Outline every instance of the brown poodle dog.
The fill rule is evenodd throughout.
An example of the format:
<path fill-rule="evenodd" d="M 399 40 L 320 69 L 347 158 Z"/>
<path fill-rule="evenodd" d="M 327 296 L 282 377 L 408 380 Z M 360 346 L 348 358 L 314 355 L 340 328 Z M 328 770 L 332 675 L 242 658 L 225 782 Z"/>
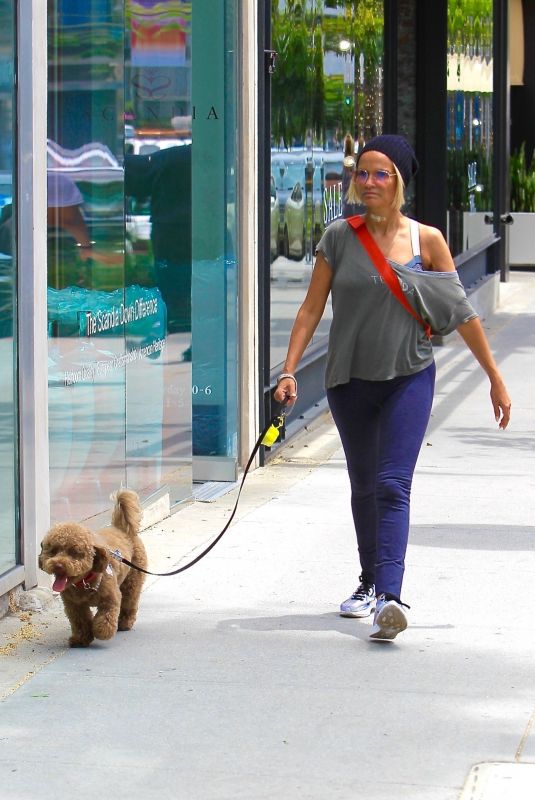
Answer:
<path fill-rule="evenodd" d="M 42 570 L 55 576 L 53 590 L 61 593 L 66 614 L 71 624 L 72 634 L 69 640 L 70 647 L 88 647 L 94 639 L 107 640 L 112 638 L 117 630 L 130 630 L 135 623 L 144 574 L 132 569 L 112 556 L 112 551 L 118 550 L 122 556 L 143 568 L 147 566 L 146 552 L 138 533 L 142 512 L 137 494 L 129 490 L 120 490 L 115 497 L 115 506 L 112 513 L 112 526 L 94 533 L 74 522 L 60 523 L 51 528 L 42 543 L 39 565 Z M 91 608 L 97 608 L 94 617 Z"/>

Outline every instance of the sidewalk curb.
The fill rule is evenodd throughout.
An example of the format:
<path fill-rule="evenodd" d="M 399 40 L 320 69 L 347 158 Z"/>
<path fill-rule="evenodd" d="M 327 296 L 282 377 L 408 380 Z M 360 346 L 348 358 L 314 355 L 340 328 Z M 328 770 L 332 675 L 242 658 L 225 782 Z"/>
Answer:
<path fill-rule="evenodd" d="M 484 762 L 473 766 L 461 794 L 459 800 L 532 800 L 534 795 L 535 779 L 535 764 L 517 763 Z"/>

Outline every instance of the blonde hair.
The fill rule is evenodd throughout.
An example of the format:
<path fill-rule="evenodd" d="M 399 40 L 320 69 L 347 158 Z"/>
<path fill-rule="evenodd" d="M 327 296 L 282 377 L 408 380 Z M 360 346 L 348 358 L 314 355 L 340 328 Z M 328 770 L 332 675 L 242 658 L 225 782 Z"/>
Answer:
<path fill-rule="evenodd" d="M 391 204 L 391 207 L 396 210 L 400 210 L 405 202 L 404 190 L 405 186 L 403 179 L 396 165 L 392 164 L 397 177 L 397 184 L 395 194 Z M 358 163 L 355 172 L 346 194 L 346 199 L 348 203 L 358 204 L 362 203 L 362 199 L 359 185 L 356 178 L 358 167 Z"/>

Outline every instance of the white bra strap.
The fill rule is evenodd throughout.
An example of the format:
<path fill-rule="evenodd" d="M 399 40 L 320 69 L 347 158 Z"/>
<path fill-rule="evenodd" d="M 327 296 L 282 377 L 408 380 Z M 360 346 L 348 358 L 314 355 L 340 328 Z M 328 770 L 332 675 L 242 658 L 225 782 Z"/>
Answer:
<path fill-rule="evenodd" d="M 413 256 L 419 256 L 421 253 L 420 246 L 419 225 L 417 221 L 413 219 L 409 218 L 410 233 Z"/>

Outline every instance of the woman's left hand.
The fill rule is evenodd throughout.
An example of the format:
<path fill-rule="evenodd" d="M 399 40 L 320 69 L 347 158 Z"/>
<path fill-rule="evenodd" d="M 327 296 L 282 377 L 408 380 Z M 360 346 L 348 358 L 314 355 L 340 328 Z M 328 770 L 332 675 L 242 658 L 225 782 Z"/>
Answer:
<path fill-rule="evenodd" d="M 511 409 L 511 401 L 505 385 L 501 379 L 497 379 L 491 382 L 491 389 L 490 394 L 496 421 L 501 429 L 505 430 L 509 424 Z"/>
<path fill-rule="evenodd" d="M 489 377 L 491 386 L 490 395 L 496 421 L 500 429 L 505 430 L 509 423 L 511 408 L 511 401 L 505 385 L 492 354 L 480 320 L 477 316 L 458 326 L 457 330 Z"/>

